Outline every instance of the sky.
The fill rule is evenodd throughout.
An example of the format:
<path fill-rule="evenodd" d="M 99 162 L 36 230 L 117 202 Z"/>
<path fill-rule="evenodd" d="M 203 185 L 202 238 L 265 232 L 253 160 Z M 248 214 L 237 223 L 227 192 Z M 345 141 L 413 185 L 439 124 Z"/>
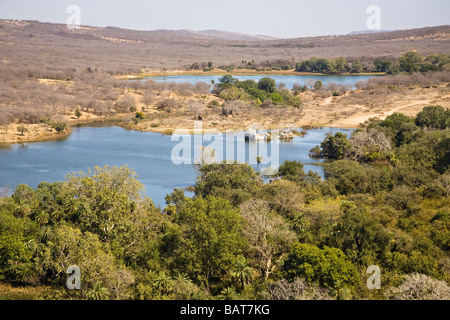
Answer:
<path fill-rule="evenodd" d="M 65 23 L 71 14 L 67 13 L 67 9 L 71 4 L 80 7 L 80 21 L 82 25 L 103 27 L 110 26 L 139 30 L 154 30 L 161 29 L 218 30 L 258 35 L 265 35 L 283 38 L 330 35 L 340 35 L 355 31 L 368 30 L 367 20 L 378 21 L 376 27 L 385 30 L 398 30 L 450 24 L 450 0 L 301 0 L 129 0 L 0 0 L 0 19 L 37 20 L 43 22 Z M 371 5 L 379 6 L 379 15 L 373 17 L 374 11 L 367 13 L 367 8 Z"/>

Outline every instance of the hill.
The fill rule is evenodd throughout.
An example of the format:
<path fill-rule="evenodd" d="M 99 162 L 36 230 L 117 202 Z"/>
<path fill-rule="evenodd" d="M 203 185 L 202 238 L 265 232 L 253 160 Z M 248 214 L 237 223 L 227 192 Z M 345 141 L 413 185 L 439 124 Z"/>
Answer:
<path fill-rule="evenodd" d="M 350 60 L 363 58 L 369 60 L 382 57 L 386 59 L 397 57 L 407 50 L 415 50 L 424 55 L 450 52 L 450 25 L 379 33 L 350 35 L 311 37 L 291 39 L 274 39 L 264 36 L 255 36 L 212 30 L 201 31 L 175 30 L 138 31 L 111 27 L 104 28 L 83 26 L 79 29 L 69 30 L 65 24 L 46 23 L 35 21 L 0 20 L 0 51 L 2 68 L 33 70 L 45 68 L 56 70 L 71 68 L 82 69 L 89 67 L 112 73 L 122 73 L 139 72 L 143 70 L 163 70 L 186 69 L 194 63 L 204 63 L 211 61 L 216 66 L 233 64 L 238 65 L 243 61 L 262 62 L 279 59 L 292 62 L 307 59 L 314 56 L 328 58 L 343 56 Z"/>

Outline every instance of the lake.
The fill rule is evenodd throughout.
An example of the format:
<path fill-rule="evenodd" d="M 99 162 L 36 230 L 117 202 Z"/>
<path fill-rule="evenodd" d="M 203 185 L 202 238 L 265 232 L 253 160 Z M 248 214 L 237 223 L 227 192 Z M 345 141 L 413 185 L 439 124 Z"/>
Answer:
<path fill-rule="evenodd" d="M 330 83 L 335 83 L 341 85 L 348 85 L 351 89 L 355 89 L 355 82 L 364 81 L 377 76 L 365 75 L 236 75 L 232 77 L 239 79 L 240 81 L 249 80 L 253 80 L 257 82 L 264 77 L 269 77 L 275 80 L 277 84 L 283 83 L 287 88 L 292 89 L 294 83 L 305 85 L 310 80 L 316 81 L 321 80 L 325 86 Z M 143 80 L 153 80 L 159 82 L 165 82 L 188 83 L 204 82 L 209 84 L 213 79 L 216 83 L 220 82 L 217 80 L 222 76 L 208 75 L 174 75 L 176 76 L 156 77 L 148 77 Z"/>
<path fill-rule="evenodd" d="M 197 173 L 192 164 L 174 164 L 171 157 L 172 149 L 180 142 L 172 141 L 172 137 L 150 132 L 129 131 L 117 126 L 107 127 L 74 127 L 73 132 L 67 139 L 60 141 L 40 142 L 9 145 L 0 147 L 0 186 L 10 185 L 13 189 L 18 184 L 24 183 L 34 188 L 42 181 L 52 182 L 64 180 L 66 174 L 73 172 L 84 171 L 95 166 L 120 166 L 126 164 L 135 170 L 141 183 L 145 186 L 146 194 L 151 197 L 155 204 L 164 207 L 165 203 L 164 198 L 167 193 L 171 193 L 174 188 L 184 188 L 195 184 Z M 304 137 L 296 137 L 290 142 L 279 142 L 279 164 L 287 160 L 298 160 L 305 164 L 305 172 L 311 170 L 323 175 L 323 167 L 312 164 L 324 161 L 310 158 L 308 154 L 309 150 L 322 142 L 327 132 L 335 133 L 339 131 L 349 134 L 352 129 L 326 128 L 308 130 Z M 256 142 L 245 142 L 247 157 L 248 153 L 247 147 Z M 258 145 L 268 144 L 265 142 L 257 142 Z M 203 142 L 204 147 L 211 142 Z"/>

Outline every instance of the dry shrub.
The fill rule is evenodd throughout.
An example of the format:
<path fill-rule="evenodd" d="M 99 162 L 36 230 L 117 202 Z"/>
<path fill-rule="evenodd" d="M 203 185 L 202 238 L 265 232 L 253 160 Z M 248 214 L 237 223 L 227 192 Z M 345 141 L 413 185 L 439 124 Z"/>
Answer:
<path fill-rule="evenodd" d="M 174 110 L 179 108 L 180 106 L 178 101 L 172 98 L 166 98 L 164 99 L 159 101 L 156 105 L 157 110 L 160 110 L 168 112 L 173 112 Z"/>
<path fill-rule="evenodd" d="M 300 278 L 296 278 L 293 282 L 288 282 L 285 278 L 268 286 L 271 300 L 334 300 L 332 296 L 329 293 L 327 289 L 313 285 L 307 283 L 304 279 Z"/>
<path fill-rule="evenodd" d="M 444 281 L 437 280 L 429 276 L 417 273 L 404 276 L 404 282 L 398 287 L 388 289 L 386 294 L 388 299 L 397 300 L 450 300 L 450 286 Z"/>

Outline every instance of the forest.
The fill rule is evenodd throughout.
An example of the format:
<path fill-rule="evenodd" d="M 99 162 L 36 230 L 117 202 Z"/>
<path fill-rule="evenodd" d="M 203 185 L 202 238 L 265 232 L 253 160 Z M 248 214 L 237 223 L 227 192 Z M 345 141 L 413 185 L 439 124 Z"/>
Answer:
<path fill-rule="evenodd" d="M 2 299 L 86 299 L 231 300 L 235 299 L 282 300 L 335 300 L 386 299 L 391 300 L 450 299 L 450 264 L 449 249 L 450 231 L 450 111 L 439 106 L 427 106 L 415 118 L 395 113 L 382 120 L 373 119 L 348 136 L 342 133 L 331 134 L 318 146 L 310 150 L 313 156 L 326 158 L 324 179 L 312 171 L 306 172 L 299 161 L 286 161 L 280 166 L 276 177 L 265 177 L 245 163 L 224 163 L 204 164 L 197 167 L 198 174 L 192 198 L 186 196 L 184 190 L 176 189 L 166 196 L 166 207 L 158 207 L 146 196 L 135 172 L 129 167 L 97 167 L 66 175 L 65 181 L 52 183 L 43 181 L 35 189 L 23 184 L 16 187 L 10 196 L 0 197 L 0 295 Z M 74 265 L 81 269 L 81 290 L 66 289 L 67 268 Z M 381 271 L 381 288 L 376 290 L 367 288 L 368 266 L 378 266 Z"/>

